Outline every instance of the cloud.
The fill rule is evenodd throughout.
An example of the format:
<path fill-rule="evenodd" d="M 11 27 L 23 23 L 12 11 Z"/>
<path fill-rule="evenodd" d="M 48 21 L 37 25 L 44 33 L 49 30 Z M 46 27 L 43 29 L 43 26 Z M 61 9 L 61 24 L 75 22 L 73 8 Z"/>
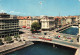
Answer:
<path fill-rule="evenodd" d="M 18 13 L 19 14 L 21 12 L 11 11 L 8 13 Z"/>
<path fill-rule="evenodd" d="M 12 11 L 8 12 L 11 14 L 15 14 L 19 15 L 21 12 Z"/>
<path fill-rule="evenodd" d="M 7 11 L 4 10 L 0 10 L 0 13 L 5 13 Z"/>
<path fill-rule="evenodd" d="M 79 1 L 80 3 L 80 0 Z"/>
<path fill-rule="evenodd" d="M 25 15 L 27 13 L 24 13 L 16 11 L 9 11 L 1 9 L 0 8 L 0 13 L 6 13 L 14 15 L 23 15 L 21 14 Z"/>
<path fill-rule="evenodd" d="M 14 13 L 14 11 L 10 11 L 9 13 Z"/>
<path fill-rule="evenodd" d="M 15 14 L 19 15 L 21 12 L 10 11 L 0 10 L 0 13 L 4 13 Z"/>

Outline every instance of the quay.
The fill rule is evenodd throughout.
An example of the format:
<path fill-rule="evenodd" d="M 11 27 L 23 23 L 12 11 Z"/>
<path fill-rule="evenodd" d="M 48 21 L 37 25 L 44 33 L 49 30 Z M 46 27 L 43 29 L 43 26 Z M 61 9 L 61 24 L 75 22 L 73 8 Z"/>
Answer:
<path fill-rule="evenodd" d="M 79 47 L 76 52 L 75 55 L 80 55 L 80 47 Z"/>
<path fill-rule="evenodd" d="M 27 38 L 23 39 L 27 42 L 20 42 L 13 44 L 12 43 L 10 48 L 10 44 L 5 46 L 0 46 L 0 54 L 4 55 L 11 52 L 18 50 L 31 45 L 33 44 L 33 41 L 38 41 L 43 42 L 52 43 L 54 45 L 55 44 L 67 47 L 77 49 L 79 48 L 80 49 L 79 47 L 80 45 L 76 43 L 73 43 L 60 40 L 56 39 L 51 40 L 53 41 L 44 40 L 36 38 L 30 38 L 26 39 Z M 78 52 L 79 54 L 78 50 L 75 52 Z M 15 47 L 15 45 L 16 45 L 16 46 Z M 76 53 L 76 54 L 77 54 L 78 53 Z"/>
<path fill-rule="evenodd" d="M 4 55 L 11 52 L 21 49 L 34 44 L 35 43 L 29 41 L 27 42 L 20 42 L 9 44 L 1 46 L 0 47 L 0 54 L 3 55 Z"/>

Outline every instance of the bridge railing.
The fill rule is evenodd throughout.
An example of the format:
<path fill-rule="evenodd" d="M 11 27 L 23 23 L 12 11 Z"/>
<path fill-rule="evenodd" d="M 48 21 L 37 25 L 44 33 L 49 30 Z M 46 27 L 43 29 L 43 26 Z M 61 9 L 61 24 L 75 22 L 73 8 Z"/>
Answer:
<path fill-rule="evenodd" d="M 53 39 L 51 40 L 55 39 L 62 40 L 62 41 L 71 42 L 72 44 L 73 40 L 74 37 L 70 35 L 70 36 L 66 34 L 65 35 L 61 34 L 59 34 L 55 36 L 51 36 L 47 38 L 46 36 L 42 36 L 41 38 Z M 27 39 L 39 39 L 40 36 L 36 35 L 38 36 L 32 36 Z M 64 39 L 64 35 L 65 37 L 67 39 Z M 73 42 L 76 43 L 78 42 Z M 61 37 L 58 37 L 59 36 Z M 71 37 L 71 38 L 70 39 L 70 37 Z"/>
<path fill-rule="evenodd" d="M 71 26 L 77 24 L 78 24 L 78 22 L 74 22 L 76 23 L 69 24 L 60 28 L 59 27 L 56 31 L 60 30 L 69 26 Z"/>
<path fill-rule="evenodd" d="M 39 38 L 36 39 L 32 38 L 34 39 L 29 39 L 29 41 L 40 41 L 52 43 L 61 45 L 73 48 L 78 48 L 79 46 L 79 44 L 75 43 L 68 42 L 56 39 L 54 39 L 51 41 L 46 40 L 42 39 L 37 39 Z"/>

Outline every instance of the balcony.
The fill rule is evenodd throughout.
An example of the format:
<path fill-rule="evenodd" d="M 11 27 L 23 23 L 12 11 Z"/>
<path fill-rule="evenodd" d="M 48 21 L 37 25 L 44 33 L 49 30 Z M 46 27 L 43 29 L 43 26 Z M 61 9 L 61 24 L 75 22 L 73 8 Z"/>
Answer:
<path fill-rule="evenodd" d="M 0 20 L 12 19 L 14 18 L 0 18 Z"/>

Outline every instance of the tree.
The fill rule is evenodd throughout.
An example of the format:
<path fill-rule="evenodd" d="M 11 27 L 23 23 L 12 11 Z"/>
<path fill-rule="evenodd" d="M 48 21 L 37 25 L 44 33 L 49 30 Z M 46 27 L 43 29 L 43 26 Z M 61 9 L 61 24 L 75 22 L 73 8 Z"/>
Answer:
<path fill-rule="evenodd" d="M 19 35 L 15 35 L 14 38 L 16 38 L 16 41 L 18 37 L 19 38 L 21 37 Z"/>
<path fill-rule="evenodd" d="M 12 41 L 12 37 L 5 37 L 4 40 L 8 42 L 11 42 Z"/>
<path fill-rule="evenodd" d="M 33 22 L 31 26 L 31 30 L 32 32 L 35 31 L 39 30 L 41 27 L 39 23 L 37 22 Z"/>
<path fill-rule="evenodd" d="M 0 44 L 2 41 L 2 39 L 0 39 Z"/>

